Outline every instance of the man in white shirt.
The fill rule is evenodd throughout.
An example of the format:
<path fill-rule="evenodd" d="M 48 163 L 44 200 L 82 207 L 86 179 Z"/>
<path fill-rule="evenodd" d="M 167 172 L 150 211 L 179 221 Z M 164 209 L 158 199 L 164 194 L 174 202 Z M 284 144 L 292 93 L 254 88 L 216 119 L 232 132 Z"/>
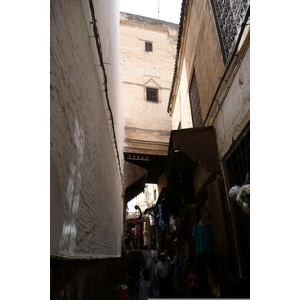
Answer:
<path fill-rule="evenodd" d="M 170 267 L 169 263 L 166 259 L 165 253 L 163 251 L 160 255 L 160 261 L 156 264 L 155 271 L 155 275 L 158 282 L 159 283 L 159 287 L 160 297 L 169 297 L 170 295 Z"/>

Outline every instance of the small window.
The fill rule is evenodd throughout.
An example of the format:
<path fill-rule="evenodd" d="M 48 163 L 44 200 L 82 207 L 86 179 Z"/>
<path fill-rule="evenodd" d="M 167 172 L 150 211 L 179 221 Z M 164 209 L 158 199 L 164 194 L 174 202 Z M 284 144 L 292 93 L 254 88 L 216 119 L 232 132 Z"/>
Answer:
<path fill-rule="evenodd" d="M 145 42 L 145 51 L 148 52 L 153 52 L 152 43 L 153 42 Z"/>
<path fill-rule="evenodd" d="M 189 92 L 191 109 L 193 123 L 193 127 L 201 127 L 203 123 L 202 120 L 201 112 L 199 95 L 198 90 L 195 72 L 195 69 L 193 75 L 192 80 L 190 86 Z"/>
<path fill-rule="evenodd" d="M 154 102 L 158 102 L 158 89 L 154 88 L 148 88 L 147 86 L 146 91 L 146 95 L 147 93 L 146 97 L 147 101 Z"/>

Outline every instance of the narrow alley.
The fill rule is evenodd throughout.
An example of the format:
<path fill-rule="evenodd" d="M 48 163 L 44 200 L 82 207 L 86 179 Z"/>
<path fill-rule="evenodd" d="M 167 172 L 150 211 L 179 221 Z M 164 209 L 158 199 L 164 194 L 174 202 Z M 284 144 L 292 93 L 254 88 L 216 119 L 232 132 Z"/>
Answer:
<path fill-rule="evenodd" d="M 178 1 L 178 24 L 120 10 L 120 0 L 50 0 L 50 237 L 50 299 L 77 299 L 126 300 L 156 298 L 250 298 L 250 0 L 228 0 Z M 154 1 L 160 16 L 166 10 L 162 3 Z M 176 2 L 167 1 L 170 8 Z"/>

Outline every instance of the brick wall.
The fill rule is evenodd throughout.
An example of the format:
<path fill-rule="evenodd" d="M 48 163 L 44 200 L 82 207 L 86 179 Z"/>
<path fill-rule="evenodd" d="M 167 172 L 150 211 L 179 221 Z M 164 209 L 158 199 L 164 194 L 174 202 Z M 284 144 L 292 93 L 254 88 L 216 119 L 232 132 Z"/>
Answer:
<path fill-rule="evenodd" d="M 90 1 L 78 1 L 56 0 L 50 2 L 50 45 L 51 65 L 50 100 L 51 106 L 50 125 L 51 201 L 51 254 L 81 258 L 97 258 L 120 257 L 121 253 L 122 217 L 123 205 L 121 180 L 111 133 L 111 129 L 105 95 L 103 91 L 103 71 L 99 66 L 99 58 L 97 53 L 91 23 Z M 107 70 L 108 92 L 115 123 L 123 124 L 122 113 L 122 103 L 118 54 L 118 28 L 119 24 L 118 1 L 94 1 L 94 11 L 101 40 L 104 61 L 111 64 L 104 66 Z M 116 132 L 120 155 L 122 150 L 122 129 L 116 127 Z"/>

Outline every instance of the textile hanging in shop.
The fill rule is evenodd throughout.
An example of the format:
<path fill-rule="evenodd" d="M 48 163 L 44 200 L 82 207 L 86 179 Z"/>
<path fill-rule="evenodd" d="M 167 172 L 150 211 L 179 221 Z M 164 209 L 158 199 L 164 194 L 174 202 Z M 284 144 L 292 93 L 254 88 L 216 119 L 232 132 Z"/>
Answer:
<path fill-rule="evenodd" d="M 162 225 L 162 217 L 161 206 L 159 203 L 158 208 L 158 217 L 157 230 L 160 230 Z"/>
<path fill-rule="evenodd" d="M 140 239 L 141 237 L 141 229 L 139 223 L 137 226 L 137 238 Z"/>
<path fill-rule="evenodd" d="M 157 225 L 158 224 L 159 214 L 158 207 L 156 207 L 155 210 L 154 214 L 154 218 L 153 225 Z"/>
<path fill-rule="evenodd" d="M 204 226 L 197 224 L 193 226 L 193 236 L 197 237 L 196 238 L 196 254 L 205 253 L 211 253 L 212 251 L 212 229 L 210 224 L 205 224 Z"/>

